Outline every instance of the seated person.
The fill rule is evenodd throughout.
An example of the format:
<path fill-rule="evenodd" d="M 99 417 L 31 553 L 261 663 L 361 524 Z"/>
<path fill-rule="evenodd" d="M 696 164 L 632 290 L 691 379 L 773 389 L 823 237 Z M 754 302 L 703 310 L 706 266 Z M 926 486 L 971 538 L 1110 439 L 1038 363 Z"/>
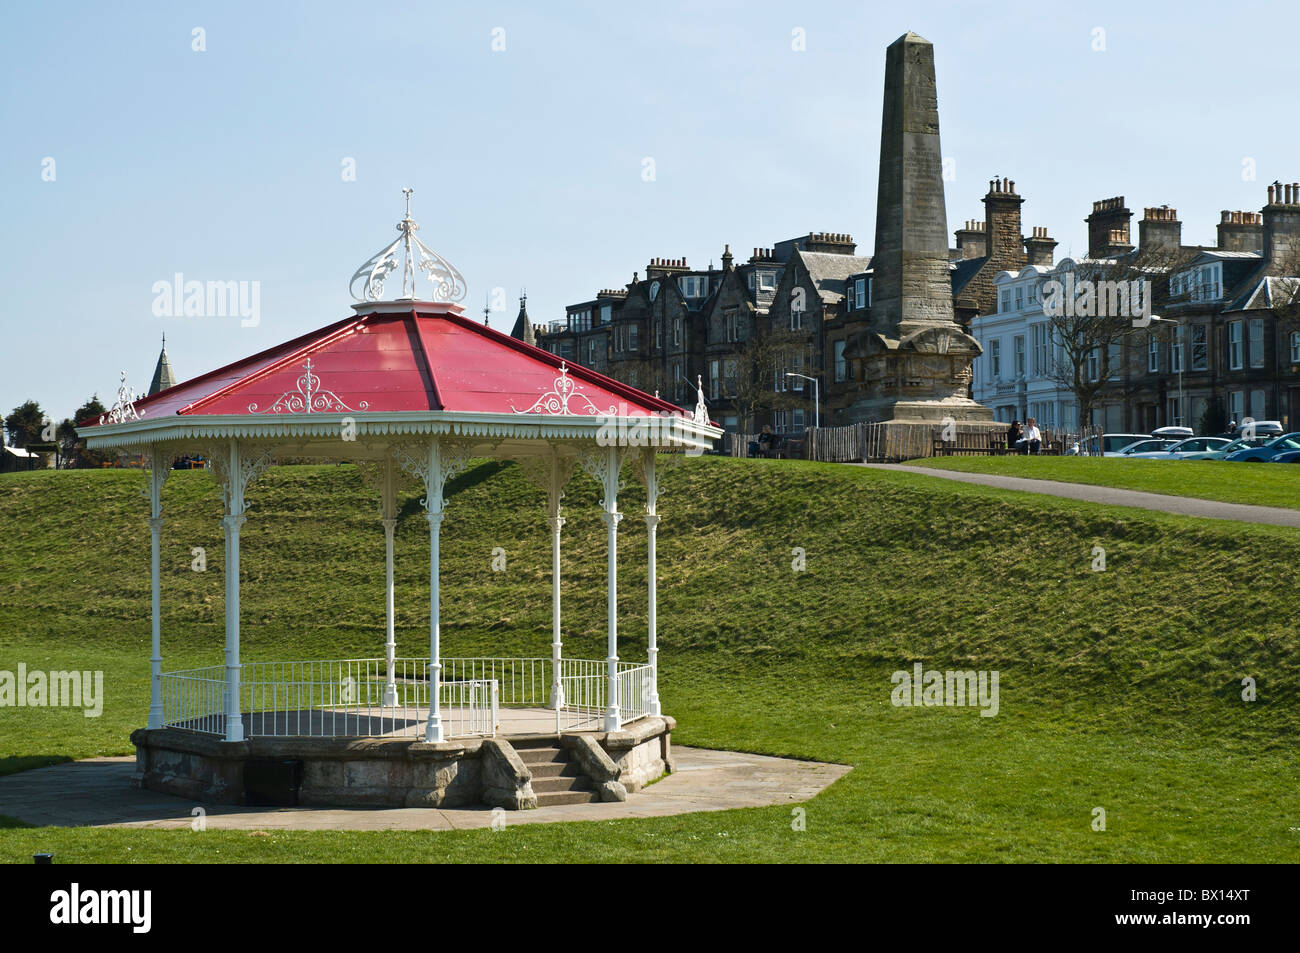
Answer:
<path fill-rule="evenodd" d="M 1029 417 L 1023 435 L 1016 443 L 1016 452 L 1038 455 L 1041 449 L 1042 436 L 1034 418 Z"/>

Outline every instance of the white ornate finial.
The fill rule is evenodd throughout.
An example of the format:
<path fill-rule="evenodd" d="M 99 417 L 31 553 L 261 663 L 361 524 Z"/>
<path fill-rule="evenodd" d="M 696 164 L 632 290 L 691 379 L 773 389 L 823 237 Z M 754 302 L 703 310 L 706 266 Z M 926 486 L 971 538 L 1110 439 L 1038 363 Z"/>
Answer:
<path fill-rule="evenodd" d="M 697 403 L 695 409 L 693 418 L 695 423 L 704 424 L 709 424 L 708 413 L 703 391 L 701 375 L 697 375 Z"/>
<path fill-rule="evenodd" d="M 410 216 L 410 199 L 414 190 L 408 187 L 403 189 L 406 205 L 405 218 L 396 226 L 401 235 L 397 240 L 369 259 L 353 274 L 349 287 L 356 301 L 382 301 L 385 280 L 398 266 L 398 248 L 404 251 L 402 294 L 398 300 L 416 299 L 416 270 L 423 271 L 435 286 L 430 300 L 452 302 L 463 300 L 467 291 L 464 278 L 455 267 L 419 240 L 414 234 L 420 227 Z"/>
<path fill-rule="evenodd" d="M 122 371 L 116 401 L 108 412 L 99 418 L 100 426 L 106 423 L 113 424 L 121 423 L 131 420 L 140 420 L 147 412 L 141 413 L 137 412 L 134 405 L 138 397 L 131 388 L 126 385 L 125 371 Z"/>

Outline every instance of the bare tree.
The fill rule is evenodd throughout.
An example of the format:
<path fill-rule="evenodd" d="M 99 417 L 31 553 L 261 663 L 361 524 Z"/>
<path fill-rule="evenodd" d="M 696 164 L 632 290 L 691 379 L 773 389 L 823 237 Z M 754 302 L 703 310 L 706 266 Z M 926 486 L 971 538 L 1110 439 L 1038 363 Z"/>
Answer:
<path fill-rule="evenodd" d="M 820 372 L 820 365 L 810 348 L 806 336 L 788 331 L 774 331 L 749 337 L 726 361 L 734 361 L 735 374 L 727 379 L 727 396 L 736 408 L 743 430 L 752 419 L 765 412 L 797 408 L 812 409 L 811 397 L 793 396 L 791 392 L 778 390 L 777 375 L 791 368 L 791 355 L 796 352 L 806 356 L 800 372 L 815 376 Z"/>
<path fill-rule="evenodd" d="M 1049 368 L 1052 380 L 1072 393 L 1078 405 L 1080 427 L 1088 427 L 1093 411 L 1115 387 L 1112 377 L 1122 373 L 1125 347 L 1138 331 L 1148 328 L 1156 302 L 1163 299 L 1167 275 L 1189 261 L 1194 254 L 1180 249 L 1157 249 L 1130 253 L 1110 259 L 1080 260 L 1076 271 L 1051 278 L 1043 286 L 1043 309 L 1048 318 L 1053 348 L 1059 348 L 1059 358 L 1054 356 Z"/>

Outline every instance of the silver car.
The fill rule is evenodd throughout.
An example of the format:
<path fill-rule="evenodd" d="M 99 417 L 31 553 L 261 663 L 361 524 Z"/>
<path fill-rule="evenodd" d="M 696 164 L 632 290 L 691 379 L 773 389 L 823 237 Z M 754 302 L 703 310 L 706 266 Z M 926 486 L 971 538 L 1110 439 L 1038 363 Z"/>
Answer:
<path fill-rule="evenodd" d="M 1185 459 L 1188 455 L 1216 451 L 1227 446 L 1231 441 L 1225 438 L 1217 437 L 1193 437 L 1182 440 L 1163 450 L 1148 450 L 1140 452 L 1127 453 L 1124 455 L 1131 458 L 1172 460 Z"/>

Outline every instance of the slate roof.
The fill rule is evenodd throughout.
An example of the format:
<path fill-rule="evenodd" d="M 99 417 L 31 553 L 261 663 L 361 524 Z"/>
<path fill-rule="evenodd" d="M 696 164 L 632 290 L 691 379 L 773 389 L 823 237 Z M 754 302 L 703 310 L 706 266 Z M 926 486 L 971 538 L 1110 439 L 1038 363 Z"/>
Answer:
<path fill-rule="evenodd" d="M 147 394 L 152 395 L 162 390 L 175 386 L 178 380 L 170 363 L 165 347 L 165 335 L 162 348 Z"/>
<path fill-rule="evenodd" d="M 964 259 L 950 263 L 953 294 L 955 298 L 975 276 L 989 259 L 985 256 L 976 258 Z"/>
<path fill-rule="evenodd" d="M 536 340 L 532 325 L 526 310 L 526 297 L 521 297 L 520 307 L 516 321 L 510 336 L 531 345 L 536 345 Z"/>
<path fill-rule="evenodd" d="M 1240 311 L 1270 310 L 1276 307 L 1286 307 L 1300 304 L 1300 278 L 1292 277 L 1262 276 L 1247 282 L 1242 291 L 1223 311 L 1227 312 Z"/>
<path fill-rule="evenodd" d="M 804 264 L 823 302 L 832 303 L 845 295 L 845 280 L 850 276 L 868 270 L 871 266 L 872 257 L 821 252 L 810 252 L 795 248 L 791 258 L 797 255 Z"/>

